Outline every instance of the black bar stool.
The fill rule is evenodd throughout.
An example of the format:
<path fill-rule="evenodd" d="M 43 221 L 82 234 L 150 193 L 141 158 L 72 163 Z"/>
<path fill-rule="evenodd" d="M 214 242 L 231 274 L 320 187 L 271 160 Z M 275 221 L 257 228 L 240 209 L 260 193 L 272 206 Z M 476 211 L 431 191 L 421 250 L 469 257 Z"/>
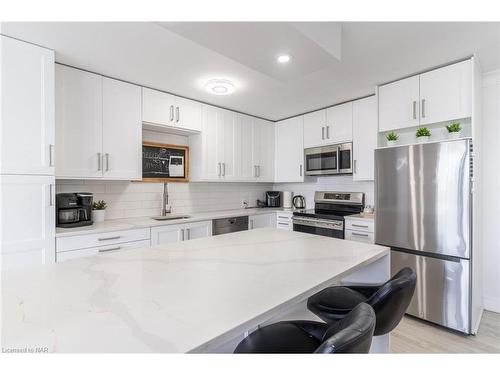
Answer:
<path fill-rule="evenodd" d="M 342 319 L 331 324 L 311 321 L 283 321 L 263 327 L 255 331 L 239 343 L 234 353 L 322 353 L 328 354 L 337 353 L 368 353 L 370 348 L 375 326 L 375 313 L 372 307 L 362 302 L 357 306 Z"/>
<path fill-rule="evenodd" d="M 374 334 L 375 336 L 387 334 L 391 331 L 399 324 L 409 305 L 413 296 L 416 284 L 416 273 L 410 268 L 406 267 L 401 270 L 388 281 L 382 285 L 370 286 L 362 285 L 356 286 L 357 285 L 329 287 L 319 292 L 308 299 L 307 307 L 312 312 L 326 322 L 334 322 L 344 318 L 348 313 L 360 303 L 364 302 L 372 306 L 376 314 L 376 325 Z"/>

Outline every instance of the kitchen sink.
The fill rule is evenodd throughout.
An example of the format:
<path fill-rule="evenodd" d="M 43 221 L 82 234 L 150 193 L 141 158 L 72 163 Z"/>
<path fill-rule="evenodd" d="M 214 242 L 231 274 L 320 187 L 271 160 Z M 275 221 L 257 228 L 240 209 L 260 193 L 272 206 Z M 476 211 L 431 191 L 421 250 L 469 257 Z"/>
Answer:
<path fill-rule="evenodd" d="M 156 216 L 151 218 L 155 220 L 162 221 L 173 220 L 186 219 L 190 218 L 190 216 L 182 215 L 169 215 L 165 216 Z"/>

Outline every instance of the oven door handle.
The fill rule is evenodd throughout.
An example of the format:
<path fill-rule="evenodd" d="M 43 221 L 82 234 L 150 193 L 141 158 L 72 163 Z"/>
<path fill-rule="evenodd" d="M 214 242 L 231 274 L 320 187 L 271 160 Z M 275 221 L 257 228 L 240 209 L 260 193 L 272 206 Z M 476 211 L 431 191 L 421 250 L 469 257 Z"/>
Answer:
<path fill-rule="evenodd" d="M 314 219 L 301 217 L 299 218 L 293 218 L 293 224 L 296 225 L 301 225 L 317 227 L 327 227 L 336 230 L 343 230 L 344 226 L 342 221 L 336 220 L 335 221 L 318 219 L 312 218 Z"/>

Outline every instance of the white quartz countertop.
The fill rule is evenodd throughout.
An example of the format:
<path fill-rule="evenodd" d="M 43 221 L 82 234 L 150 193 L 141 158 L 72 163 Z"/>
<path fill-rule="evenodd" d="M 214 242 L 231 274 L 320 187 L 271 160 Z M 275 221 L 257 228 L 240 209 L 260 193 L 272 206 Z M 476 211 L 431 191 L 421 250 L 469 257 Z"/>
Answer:
<path fill-rule="evenodd" d="M 94 223 L 94 225 L 71 228 L 56 228 L 56 237 L 62 237 L 89 234 L 94 234 L 113 231 L 127 230 L 167 225 L 171 225 L 210 220 L 221 218 L 272 213 L 276 212 L 293 211 L 281 208 L 250 208 L 248 209 L 239 209 L 216 211 L 186 214 L 189 218 L 185 219 L 165 220 L 155 220 L 150 217 L 141 217 L 121 219 L 106 220 L 100 223 Z M 180 213 L 172 213 L 171 216 L 180 216 L 185 214 Z"/>
<path fill-rule="evenodd" d="M 361 214 L 357 214 L 345 216 L 345 219 L 349 219 L 349 218 L 353 219 L 366 221 L 369 222 L 374 222 L 375 219 L 373 214 L 366 215 L 362 213 Z"/>
<path fill-rule="evenodd" d="M 2 344 L 4 348 L 47 347 L 50 352 L 180 352 L 201 351 L 208 345 L 226 340 L 251 327 L 266 315 L 295 304 L 349 274 L 389 254 L 389 249 L 381 246 L 270 228 L 263 228 L 198 239 L 146 249 L 138 249 L 97 255 L 19 272 L 4 273 L 2 277 Z"/>

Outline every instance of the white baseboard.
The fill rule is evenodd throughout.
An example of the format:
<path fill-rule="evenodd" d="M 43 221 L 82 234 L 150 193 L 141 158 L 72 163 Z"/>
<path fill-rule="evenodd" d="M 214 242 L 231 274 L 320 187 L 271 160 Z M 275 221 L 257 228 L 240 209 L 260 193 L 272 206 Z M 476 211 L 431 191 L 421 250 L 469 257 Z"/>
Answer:
<path fill-rule="evenodd" d="M 484 309 L 490 311 L 498 313 L 500 313 L 500 299 L 485 297 L 484 298 Z"/>

